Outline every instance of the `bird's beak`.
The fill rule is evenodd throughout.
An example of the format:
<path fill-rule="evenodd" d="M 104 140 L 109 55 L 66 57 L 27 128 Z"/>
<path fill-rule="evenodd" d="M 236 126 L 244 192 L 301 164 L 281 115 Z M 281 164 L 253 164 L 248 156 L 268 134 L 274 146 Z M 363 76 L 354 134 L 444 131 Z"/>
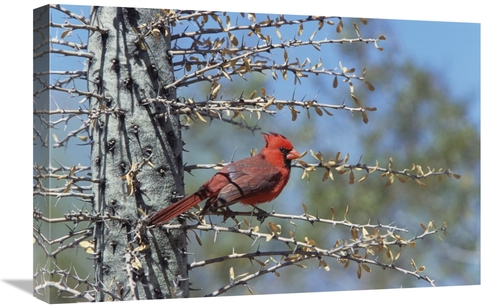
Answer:
<path fill-rule="evenodd" d="M 286 159 L 289 160 L 294 160 L 299 158 L 302 156 L 294 149 L 293 149 L 287 154 Z"/>

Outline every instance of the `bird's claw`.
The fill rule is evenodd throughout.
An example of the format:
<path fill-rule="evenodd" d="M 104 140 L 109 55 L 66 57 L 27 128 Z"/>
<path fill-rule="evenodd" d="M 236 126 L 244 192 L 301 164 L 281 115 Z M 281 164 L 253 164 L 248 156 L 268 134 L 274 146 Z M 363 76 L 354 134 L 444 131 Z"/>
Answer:
<path fill-rule="evenodd" d="M 269 217 L 270 214 L 267 212 L 255 206 L 254 209 L 258 212 L 253 212 L 253 214 L 255 214 L 256 219 L 261 223 L 263 223 L 266 218 Z"/>

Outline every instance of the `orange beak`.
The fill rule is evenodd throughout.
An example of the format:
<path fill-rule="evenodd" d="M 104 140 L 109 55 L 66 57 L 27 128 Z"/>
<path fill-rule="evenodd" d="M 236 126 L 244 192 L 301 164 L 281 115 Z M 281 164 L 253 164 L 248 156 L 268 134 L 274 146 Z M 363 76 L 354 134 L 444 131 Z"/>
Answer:
<path fill-rule="evenodd" d="M 293 149 L 287 154 L 286 159 L 290 160 L 294 160 L 299 158 L 302 156 L 294 149 Z"/>

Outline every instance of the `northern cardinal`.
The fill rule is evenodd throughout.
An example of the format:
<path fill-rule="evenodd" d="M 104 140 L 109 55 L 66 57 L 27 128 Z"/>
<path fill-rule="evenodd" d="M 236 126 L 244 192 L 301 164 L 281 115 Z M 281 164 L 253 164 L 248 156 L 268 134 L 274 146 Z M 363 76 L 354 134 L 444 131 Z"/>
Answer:
<path fill-rule="evenodd" d="M 300 157 L 290 141 L 282 135 L 272 132 L 263 134 L 266 144 L 259 154 L 230 163 L 218 171 L 213 177 L 200 187 L 198 191 L 154 213 L 150 217 L 149 225 L 158 226 L 164 224 L 183 213 L 203 200 L 208 199 L 202 213 L 207 209 L 228 206 L 237 202 L 248 205 L 253 205 L 268 202 L 276 198 L 281 192 L 289 180 L 291 168 L 291 161 Z"/>

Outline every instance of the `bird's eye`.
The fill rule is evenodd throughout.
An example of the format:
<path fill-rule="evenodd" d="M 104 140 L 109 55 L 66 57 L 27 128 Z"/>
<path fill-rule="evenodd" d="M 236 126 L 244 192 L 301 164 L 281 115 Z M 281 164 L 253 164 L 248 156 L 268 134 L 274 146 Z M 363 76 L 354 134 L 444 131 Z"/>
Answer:
<path fill-rule="evenodd" d="M 288 150 L 282 147 L 279 148 L 280 152 L 281 152 L 285 154 L 286 154 L 291 151 L 289 150 Z"/>

